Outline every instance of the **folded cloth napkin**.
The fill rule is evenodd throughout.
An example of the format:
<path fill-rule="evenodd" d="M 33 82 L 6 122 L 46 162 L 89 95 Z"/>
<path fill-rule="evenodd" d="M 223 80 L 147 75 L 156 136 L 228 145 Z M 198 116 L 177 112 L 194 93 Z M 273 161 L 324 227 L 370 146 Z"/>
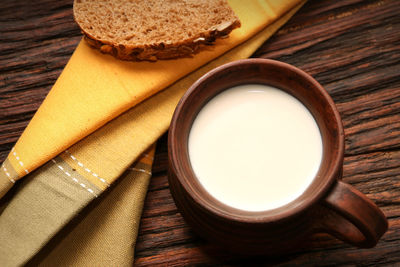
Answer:
<path fill-rule="evenodd" d="M 226 62 L 247 57 L 260 45 L 302 5 L 302 1 L 248 1 L 245 6 L 241 6 L 239 1 L 231 1 L 231 5 L 242 21 L 242 29 L 228 39 L 217 42 L 215 48 L 201 53 L 190 59 L 181 59 L 154 63 L 142 62 L 138 63 L 117 61 L 109 56 L 101 54 L 81 42 L 71 59 L 44 102 L 2 166 L 1 179 L 3 193 L 9 189 L 14 181 L 42 165 L 42 167 L 29 174 L 25 181 L 8 194 L 1 205 L 0 228 L 0 260 L 4 266 L 24 264 L 42 249 L 44 245 L 90 202 L 107 188 L 163 133 L 167 130 L 173 111 L 179 99 L 191 83 L 207 71 Z M 93 242 L 81 241 L 88 245 L 79 250 L 64 249 L 72 246 L 70 242 L 74 243 L 78 232 L 83 236 L 96 233 L 109 243 L 104 235 L 89 227 L 90 217 L 77 226 L 45 259 L 55 263 L 54 259 L 73 259 L 71 263 L 83 263 L 85 259 L 99 259 L 98 265 L 125 265 L 134 257 L 120 259 L 102 264 L 102 257 L 120 252 L 120 248 L 108 249 L 106 254 L 103 249 L 91 249 Z M 144 101 L 143 100 L 166 86 L 183 75 L 233 47 L 230 42 L 237 44 L 248 41 L 176 83 L 160 93 Z M 152 159 L 152 155 L 146 152 L 131 171 L 148 174 Z M 117 202 L 111 193 L 103 196 L 96 203 L 100 206 L 103 201 Z M 142 190 L 139 198 L 134 201 L 140 212 L 146 190 Z M 123 112 L 132 105 L 136 106 L 107 124 L 113 118 Z M 290 12 L 270 26 L 266 26 L 290 10 Z M 135 236 L 131 236 L 129 249 L 133 249 Z M 119 227 L 119 223 L 113 226 L 120 234 Z M 136 198 L 125 193 L 124 198 Z M 61 255 L 67 255 L 74 252 L 74 257 Z M 137 230 L 137 224 L 132 227 Z"/>
<path fill-rule="evenodd" d="M 154 153 L 153 145 L 138 161 L 126 170 L 124 174 L 100 197 L 82 209 L 93 196 L 83 189 L 89 189 L 92 185 L 85 181 L 86 188 L 82 188 L 72 180 L 77 178 L 80 184 L 84 179 L 75 173 L 70 176 L 60 175 L 60 166 L 67 167 L 66 165 L 49 163 L 40 168 L 10 192 L 15 191 L 12 198 L 0 218 L 0 241 L 1 245 L 0 254 L 0 266 L 19 266 L 24 264 L 30 259 L 29 266 L 122 266 L 133 265 L 133 251 L 137 235 L 143 204 L 151 174 L 151 164 Z M 51 242 L 47 243 L 52 238 Z"/>

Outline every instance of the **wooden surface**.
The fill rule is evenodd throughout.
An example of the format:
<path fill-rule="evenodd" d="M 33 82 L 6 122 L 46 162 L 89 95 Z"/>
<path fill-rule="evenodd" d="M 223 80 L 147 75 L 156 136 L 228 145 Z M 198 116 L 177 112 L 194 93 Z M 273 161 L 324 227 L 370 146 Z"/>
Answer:
<path fill-rule="evenodd" d="M 255 264 L 284 266 L 297 264 L 306 265 L 346 265 L 377 266 L 400 265 L 400 4 L 398 0 L 375 1 L 344 0 L 340 1 L 323 1 L 311 0 L 278 32 L 257 51 L 254 56 L 276 59 L 292 64 L 308 72 L 324 86 L 334 99 L 342 117 L 346 136 L 344 171 L 344 180 L 352 184 L 380 206 L 389 219 L 389 230 L 374 249 L 357 249 L 336 240 L 327 235 L 319 235 L 311 238 L 294 254 L 274 258 L 231 255 L 220 248 L 197 237 L 186 224 L 178 212 L 170 195 L 166 176 L 167 160 L 166 134 L 158 143 L 152 179 L 145 205 L 136 250 L 136 265 L 244 265 Z M 81 37 L 80 33 L 72 18 L 72 1 L 47 1 L 3 0 L 0 4 L 0 162 L 3 161 L 48 92 L 65 65 Z"/>

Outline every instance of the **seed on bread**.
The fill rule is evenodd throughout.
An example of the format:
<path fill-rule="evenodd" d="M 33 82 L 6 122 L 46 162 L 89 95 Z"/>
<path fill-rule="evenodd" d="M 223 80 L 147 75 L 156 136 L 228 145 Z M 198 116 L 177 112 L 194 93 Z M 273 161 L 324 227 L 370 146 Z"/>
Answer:
<path fill-rule="evenodd" d="M 158 59 L 166 59 L 191 56 L 199 51 L 203 45 L 208 45 L 212 43 L 218 38 L 226 37 L 232 30 L 240 26 L 240 21 L 228 4 L 226 0 L 74 0 L 74 17 L 85 36 L 86 42 L 103 52 L 124 60 L 145 60 L 154 61 Z"/>

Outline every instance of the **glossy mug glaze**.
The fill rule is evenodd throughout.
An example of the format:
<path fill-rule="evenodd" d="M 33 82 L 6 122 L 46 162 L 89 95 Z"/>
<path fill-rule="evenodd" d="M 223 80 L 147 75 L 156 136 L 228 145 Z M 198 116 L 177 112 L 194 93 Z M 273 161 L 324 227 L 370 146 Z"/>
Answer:
<path fill-rule="evenodd" d="M 327 232 L 344 241 L 359 247 L 373 247 L 388 228 L 387 221 L 384 215 L 376 205 L 353 187 L 341 181 L 344 152 L 344 133 L 340 117 L 333 101 L 321 85 L 309 75 L 297 68 L 288 64 L 272 60 L 262 59 L 247 59 L 226 64 L 211 71 L 195 82 L 182 98 L 176 109 L 171 123 L 168 140 L 169 180 L 171 193 L 180 212 L 197 233 L 234 251 L 253 254 L 278 254 L 293 249 L 303 240 L 315 233 Z M 226 205 L 211 195 L 202 185 L 197 178 L 190 162 L 188 147 L 189 134 L 194 121 L 202 108 L 215 96 L 227 89 L 244 84 L 260 84 L 278 88 L 297 98 L 311 113 L 318 125 L 321 134 L 323 147 L 322 158 L 318 172 L 312 182 L 303 193 L 293 201 L 277 208 L 260 211 L 249 211 Z M 289 160 L 286 165 L 291 166 Z M 240 155 L 237 162 L 240 164 Z"/>

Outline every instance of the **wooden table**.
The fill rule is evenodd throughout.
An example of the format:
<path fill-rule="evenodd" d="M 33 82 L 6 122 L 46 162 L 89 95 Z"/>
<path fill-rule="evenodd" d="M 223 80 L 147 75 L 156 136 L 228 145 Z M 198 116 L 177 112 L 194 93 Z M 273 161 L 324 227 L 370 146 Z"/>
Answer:
<path fill-rule="evenodd" d="M 292 64 L 308 72 L 322 84 L 334 99 L 342 117 L 346 136 L 344 171 L 344 180 L 352 184 L 380 206 L 389 219 L 389 230 L 374 249 L 356 249 L 326 235 L 313 236 L 297 253 L 276 258 L 258 257 L 248 257 L 233 255 L 195 235 L 179 214 L 169 192 L 166 173 L 167 165 L 166 134 L 159 141 L 153 169 L 153 176 L 145 204 L 136 250 L 136 261 L 137 265 L 246 265 L 252 264 L 295 265 L 400 265 L 400 4 L 398 0 L 376 1 L 344 0 L 340 1 L 314 1 L 308 3 L 279 31 L 256 52 L 253 56 L 276 59 Z M 4 160 L 62 70 L 81 37 L 79 30 L 73 21 L 72 12 L 72 1 L 23 1 L 3 0 L 0 5 L 0 163 Z"/>

